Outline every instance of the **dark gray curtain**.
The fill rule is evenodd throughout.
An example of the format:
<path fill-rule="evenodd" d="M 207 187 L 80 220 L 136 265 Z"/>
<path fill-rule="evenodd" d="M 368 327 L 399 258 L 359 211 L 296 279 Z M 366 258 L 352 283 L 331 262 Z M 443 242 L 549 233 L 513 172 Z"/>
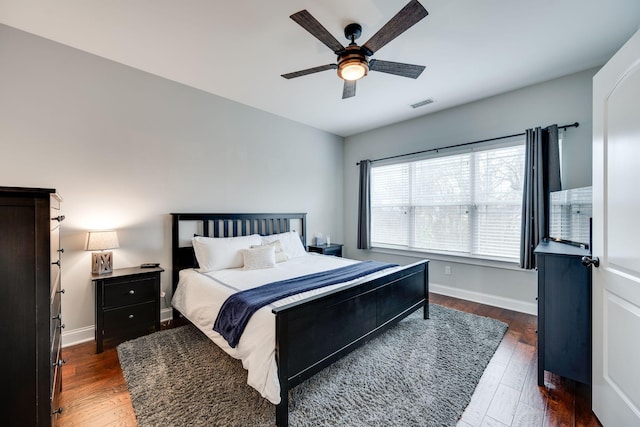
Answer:
<path fill-rule="evenodd" d="M 370 176 L 371 160 L 362 160 L 359 164 L 359 187 L 358 210 L 358 223 L 357 246 L 358 249 L 370 249 Z"/>
<path fill-rule="evenodd" d="M 561 190 L 560 171 L 560 162 L 557 125 L 552 125 L 545 129 L 539 128 L 526 130 L 526 147 L 522 217 L 522 229 L 520 259 L 520 267 L 526 269 L 532 269 L 536 267 L 536 260 L 533 252 L 542 239 L 548 236 L 548 214 L 549 192 Z"/>

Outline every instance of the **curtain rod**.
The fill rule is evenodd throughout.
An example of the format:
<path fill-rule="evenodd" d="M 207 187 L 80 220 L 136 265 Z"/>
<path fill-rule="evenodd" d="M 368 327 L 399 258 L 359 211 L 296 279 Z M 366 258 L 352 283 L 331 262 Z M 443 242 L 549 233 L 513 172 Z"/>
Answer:
<path fill-rule="evenodd" d="M 435 148 L 403 154 L 385 157 L 372 160 L 370 161 L 374 162 L 409 156 L 420 154 L 447 149 L 460 147 L 486 142 L 514 137 L 518 136 L 522 136 L 526 134 L 526 131 L 521 133 L 503 136 L 481 140 L 470 142 L 452 145 L 443 147 Z M 574 124 L 559 125 L 557 129 L 562 129 L 566 130 L 568 128 L 575 127 L 575 128 L 579 127 L 579 122 L 572 123 Z M 356 165 L 360 165 L 360 162 L 357 162 Z"/>

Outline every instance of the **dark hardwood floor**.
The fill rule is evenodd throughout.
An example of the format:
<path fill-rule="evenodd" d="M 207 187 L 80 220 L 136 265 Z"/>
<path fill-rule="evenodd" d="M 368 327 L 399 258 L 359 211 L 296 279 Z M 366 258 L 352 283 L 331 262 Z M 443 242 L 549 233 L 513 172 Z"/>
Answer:
<path fill-rule="evenodd" d="M 460 310 L 498 319 L 508 324 L 509 329 L 482 377 L 469 405 L 458 423 L 459 427 L 522 426 L 530 427 L 537 426 L 601 426 L 591 411 L 587 387 L 546 372 L 545 387 L 537 387 L 536 348 L 536 317 L 520 313 L 435 294 L 430 294 L 431 302 Z M 61 395 L 61 406 L 65 409 L 58 419 L 58 426 L 136 426 L 135 415 L 114 347 L 107 347 L 103 353 L 95 355 L 95 342 L 89 342 L 63 349 L 63 357 L 67 362 L 63 369 L 63 391 Z"/>
<path fill-rule="evenodd" d="M 543 426 L 601 426 L 590 408 L 589 393 L 588 387 L 549 373 L 545 372 L 545 387 L 537 387 L 537 367 L 536 336 L 537 320 L 535 316 L 434 294 L 430 294 L 431 302 L 456 309 L 498 319 L 508 324 L 509 328 L 504 338 L 486 369 L 475 391 L 471 401 L 458 423 L 459 427 L 480 426 L 520 426 L 524 427 Z"/>

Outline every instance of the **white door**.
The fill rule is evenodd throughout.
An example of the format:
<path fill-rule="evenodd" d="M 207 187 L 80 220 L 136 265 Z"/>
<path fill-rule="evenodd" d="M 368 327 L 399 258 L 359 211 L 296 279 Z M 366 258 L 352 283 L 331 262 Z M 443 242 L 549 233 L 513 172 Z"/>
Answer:
<path fill-rule="evenodd" d="M 600 267 L 592 269 L 593 287 L 593 411 L 605 427 L 640 426 L 640 30 L 620 50 L 594 77 L 593 96 L 593 256 L 600 259 Z"/>

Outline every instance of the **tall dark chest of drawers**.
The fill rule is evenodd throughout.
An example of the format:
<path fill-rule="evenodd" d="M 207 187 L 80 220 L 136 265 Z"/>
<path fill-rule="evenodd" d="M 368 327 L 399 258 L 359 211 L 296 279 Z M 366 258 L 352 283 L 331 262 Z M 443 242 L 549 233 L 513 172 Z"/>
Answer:
<path fill-rule="evenodd" d="M 582 264 L 582 257 L 591 255 L 588 250 L 567 244 L 553 241 L 542 241 L 535 250 L 538 268 L 538 385 L 544 385 L 544 370 L 549 371 L 585 384 L 591 384 L 592 355 L 591 296 L 591 269 Z"/>
<path fill-rule="evenodd" d="M 5 391 L 3 401 L 2 425 L 13 426 L 54 425 L 59 411 L 58 400 L 61 389 L 61 331 L 62 327 L 61 306 L 61 283 L 59 233 L 60 222 L 64 219 L 60 212 L 60 197 L 51 189 L 0 187 L 0 285 L 2 289 L 3 306 L 0 312 L 0 336 L 6 348 L 0 354 L 0 364 L 3 368 L 3 387 Z"/>

